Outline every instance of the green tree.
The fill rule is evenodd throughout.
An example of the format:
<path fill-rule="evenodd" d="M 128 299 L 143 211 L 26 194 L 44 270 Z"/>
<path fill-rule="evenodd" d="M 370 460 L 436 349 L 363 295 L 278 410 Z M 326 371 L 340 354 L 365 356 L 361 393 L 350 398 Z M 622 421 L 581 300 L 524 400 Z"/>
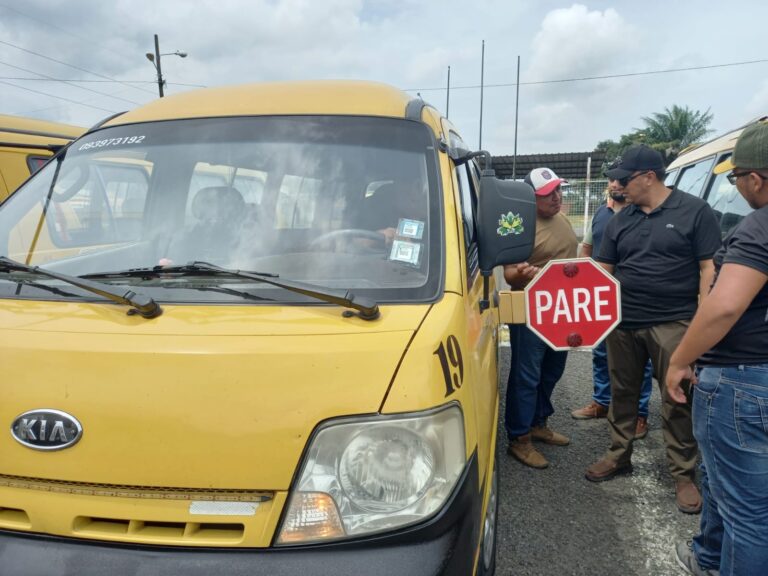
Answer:
<path fill-rule="evenodd" d="M 635 128 L 633 132 L 622 135 L 618 141 L 605 140 L 598 143 L 595 150 L 605 152 L 605 161 L 602 167 L 603 171 L 629 147 L 638 144 L 645 144 L 661 152 L 667 164 L 674 160 L 682 149 L 702 139 L 713 131 L 709 127 L 713 117 L 709 109 L 705 112 L 691 110 L 687 107 L 673 105 L 671 109 L 666 107 L 664 112 L 657 112 L 648 117 L 641 118 L 645 125 L 643 128 Z"/>
<path fill-rule="evenodd" d="M 639 130 L 635 131 L 621 136 L 618 142 L 611 140 L 605 140 L 598 143 L 595 150 L 605 152 L 605 159 L 603 171 L 629 147 L 637 144 L 648 143 L 645 139 L 645 134 Z"/>
<path fill-rule="evenodd" d="M 714 116 L 709 111 L 703 112 L 691 110 L 687 106 L 683 108 L 674 104 L 671 109 L 666 107 L 663 113 L 658 112 L 642 119 L 645 124 L 645 132 L 648 144 L 666 154 L 667 158 L 676 157 L 679 151 L 690 145 L 699 141 L 712 132 L 709 126 Z"/>

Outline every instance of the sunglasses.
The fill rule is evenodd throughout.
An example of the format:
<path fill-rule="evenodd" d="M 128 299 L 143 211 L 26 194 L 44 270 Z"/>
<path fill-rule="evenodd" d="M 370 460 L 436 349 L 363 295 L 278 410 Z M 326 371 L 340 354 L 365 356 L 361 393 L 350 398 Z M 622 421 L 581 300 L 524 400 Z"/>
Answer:
<path fill-rule="evenodd" d="M 617 179 L 617 183 L 618 182 L 622 188 L 626 187 L 629 182 L 640 176 L 647 174 L 650 171 L 646 170 L 647 171 L 640 172 L 636 174 Z"/>
<path fill-rule="evenodd" d="M 744 171 L 740 172 L 732 171 L 726 175 L 727 178 L 730 184 L 735 186 L 738 178 L 753 173 L 763 180 L 768 179 L 760 173 L 751 171 Z"/>

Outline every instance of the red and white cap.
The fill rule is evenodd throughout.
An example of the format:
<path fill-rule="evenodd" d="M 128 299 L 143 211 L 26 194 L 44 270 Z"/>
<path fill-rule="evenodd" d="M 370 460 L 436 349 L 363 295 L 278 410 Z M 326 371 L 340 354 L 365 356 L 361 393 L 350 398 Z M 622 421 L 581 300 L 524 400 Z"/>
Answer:
<path fill-rule="evenodd" d="M 523 181 L 533 187 L 537 196 L 547 196 L 558 186 L 563 183 L 567 183 L 567 181 L 558 177 L 551 169 L 544 167 L 531 170 Z"/>

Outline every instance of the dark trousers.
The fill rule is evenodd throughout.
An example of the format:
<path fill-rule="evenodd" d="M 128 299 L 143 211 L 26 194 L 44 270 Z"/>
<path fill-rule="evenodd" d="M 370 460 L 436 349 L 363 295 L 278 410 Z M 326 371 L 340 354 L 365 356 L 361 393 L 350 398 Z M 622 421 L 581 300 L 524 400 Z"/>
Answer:
<path fill-rule="evenodd" d="M 524 325 L 509 325 L 510 331 L 511 363 L 506 395 L 505 426 L 507 434 L 510 440 L 529 433 L 532 426 L 543 426 L 554 411 L 551 398 L 555 385 L 564 373 L 568 351 L 554 351 L 535 334 Z"/>
<path fill-rule="evenodd" d="M 593 382 L 593 400 L 597 403 L 603 406 L 608 407 L 611 401 L 611 388 L 608 367 L 606 341 L 603 341 L 592 350 Z M 639 407 L 639 415 L 645 418 L 649 416 L 649 404 L 653 388 L 652 375 L 653 372 L 650 360 L 645 366 L 643 385 L 640 398 Z"/>
<path fill-rule="evenodd" d="M 679 404 L 669 397 L 664 383 L 670 357 L 680 341 L 691 321 L 675 321 L 646 328 L 630 330 L 617 328 L 607 337 L 607 346 L 612 398 L 608 413 L 608 418 L 611 434 L 611 444 L 607 456 L 621 464 L 627 464 L 631 458 L 644 370 L 649 358 L 652 362 L 655 377 L 659 383 L 662 401 L 662 427 L 670 472 L 675 479 L 694 479 L 698 451 L 692 428 L 691 403 Z"/>

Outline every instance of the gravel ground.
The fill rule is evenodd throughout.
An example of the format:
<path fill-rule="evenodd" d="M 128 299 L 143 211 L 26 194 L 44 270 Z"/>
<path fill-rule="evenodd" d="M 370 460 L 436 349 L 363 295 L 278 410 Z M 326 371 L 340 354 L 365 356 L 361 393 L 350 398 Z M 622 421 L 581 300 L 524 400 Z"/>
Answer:
<path fill-rule="evenodd" d="M 590 401 L 592 388 L 591 352 L 570 352 L 564 377 L 557 385 L 553 398 L 556 412 L 549 422 L 550 427 L 571 437 L 571 444 L 565 448 L 538 444 L 551 465 L 545 470 L 528 469 L 506 453 L 506 438 L 503 428 L 504 399 L 509 357 L 507 348 L 502 366 L 502 420 L 499 435 L 500 498 L 497 575 L 533 576 L 562 575 L 632 575 L 653 576 L 683 574 L 673 558 L 673 546 L 676 541 L 690 538 L 697 532 L 699 516 L 686 515 L 676 509 L 674 497 L 674 483 L 667 469 L 660 419 L 660 396 L 657 388 L 652 396 L 648 437 L 636 442 L 633 457 L 634 473 L 605 482 L 593 484 L 584 478 L 584 470 L 608 448 L 610 438 L 606 419 L 581 421 L 571 419 L 570 411 Z"/>

